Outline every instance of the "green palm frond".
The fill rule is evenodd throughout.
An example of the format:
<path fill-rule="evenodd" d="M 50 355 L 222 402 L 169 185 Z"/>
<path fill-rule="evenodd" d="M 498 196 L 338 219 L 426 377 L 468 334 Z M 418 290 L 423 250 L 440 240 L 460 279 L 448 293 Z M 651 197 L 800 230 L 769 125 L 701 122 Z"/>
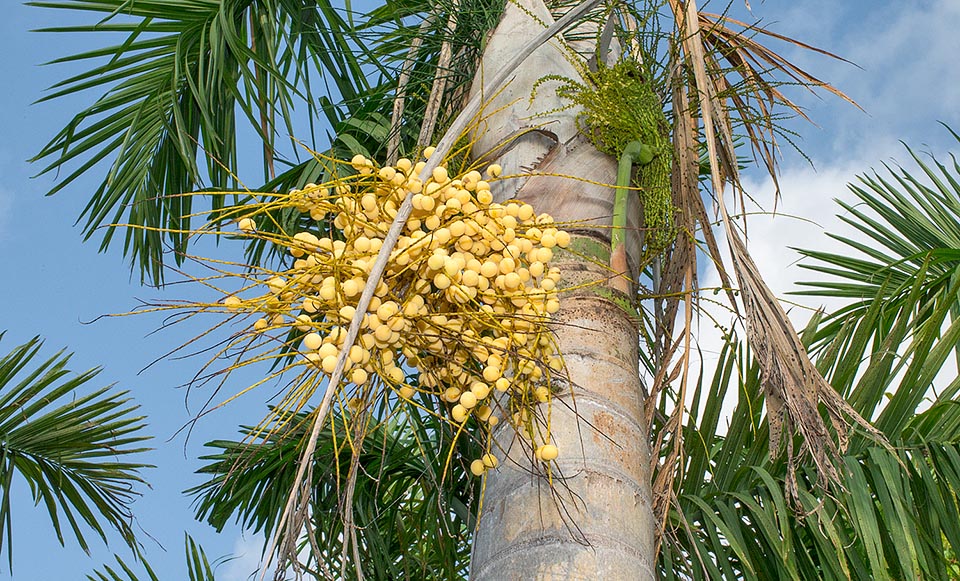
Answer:
<path fill-rule="evenodd" d="M 139 408 L 126 397 L 128 392 L 112 390 L 109 386 L 85 394 L 81 389 L 99 373 L 98 368 L 74 375 L 66 368 L 70 356 L 61 352 L 43 361 L 34 361 L 43 344 L 37 337 L 11 351 L 0 359 L 0 513 L 0 547 L 5 539 L 12 569 L 13 508 L 11 504 L 12 490 L 18 480 L 28 485 L 35 503 L 44 507 L 60 543 L 65 543 L 64 529 L 70 530 L 82 548 L 89 551 L 86 535 L 90 529 L 106 542 L 107 529 L 115 529 L 130 546 L 136 545 L 131 522 L 130 504 L 138 494 L 134 487 L 144 482 L 139 472 L 148 465 L 125 459 L 130 455 L 146 451 L 140 444 L 145 441 L 143 416 L 135 415 Z"/>
<path fill-rule="evenodd" d="M 115 555 L 115 563 L 111 565 L 104 565 L 99 569 L 86 576 L 89 581 L 159 581 L 159 578 L 147 561 L 141 560 L 138 567 L 127 563 L 120 556 Z M 189 581 L 215 581 L 215 570 L 218 564 L 223 563 L 227 559 L 219 559 L 212 564 L 208 559 L 204 550 L 190 535 L 185 533 L 185 557 Z"/>
<path fill-rule="evenodd" d="M 82 63 L 89 68 L 54 85 L 41 102 L 90 90 L 100 94 L 96 102 L 76 115 L 33 159 L 45 162 L 41 174 L 71 168 L 49 193 L 57 193 L 102 162 L 106 168 L 101 184 L 82 213 L 86 238 L 104 227 L 102 250 L 110 244 L 121 222 L 134 226 L 125 231 L 124 249 L 145 279 L 162 283 L 164 243 L 172 245 L 178 256 L 186 248 L 192 213 L 219 208 L 234 201 L 225 193 L 242 187 L 230 170 L 238 167 L 238 136 L 250 128 L 262 139 L 264 176 L 272 177 L 275 163 L 300 165 L 301 145 L 293 144 L 286 155 L 279 153 L 289 136 L 297 135 L 313 148 L 323 135 L 315 124 L 323 114 L 334 127 L 373 90 L 355 54 L 363 52 L 343 15 L 327 2 L 229 0 L 220 3 L 207 0 L 136 1 L 124 0 L 66 0 L 30 3 L 37 7 L 98 13 L 103 19 L 91 24 L 46 29 L 42 32 L 71 33 L 109 32 L 126 37 L 118 44 L 60 58 L 53 63 Z M 345 105 L 337 107 L 313 93 L 320 74 L 326 92 Z M 191 197 L 178 194 L 204 190 L 209 206 L 194 209 Z"/>
<path fill-rule="evenodd" d="M 809 283 L 816 295 L 850 299 L 850 304 L 832 313 L 815 315 L 801 337 L 832 387 L 888 438 L 894 447 L 890 450 L 856 434 L 842 457 L 841 479 L 824 490 L 816 485 L 815 473 L 807 466 L 798 480 L 800 506 L 793 510 L 782 494 L 787 469 L 782 458 L 770 460 L 765 454 L 769 442 L 759 370 L 751 352 L 733 337 L 723 349 L 711 385 L 701 385 L 684 432 L 684 478 L 676 487 L 660 564 L 664 578 L 900 579 L 904 578 L 955 579 L 953 556 L 960 547 L 960 398 L 960 379 L 936 387 L 935 379 L 960 347 L 960 322 L 956 318 L 960 282 L 950 261 L 957 247 L 953 232 L 960 232 L 956 163 L 952 170 L 936 161 L 927 164 L 913 155 L 930 183 L 924 183 L 903 169 L 890 170 L 893 179 L 861 178 L 868 187 L 851 187 L 861 204 L 839 203 L 848 213 L 845 219 L 875 244 L 849 243 L 865 257 L 800 250 L 814 261 L 809 268 L 843 278 L 843 282 Z M 722 426 L 723 401 L 738 389 L 738 404 Z"/>
<path fill-rule="evenodd" d="M 922 173 L 917 177 L 901 166 L 885 164 L 886 173 L 860 176 L 857 183 L 848 186 L 857 201 L 853 203 L 838 201 L 845 212 L 838 217 L 857 231 L 857 238 L 827 234 L 847 247 L 848 252 L 836 253 L 799 249 L 800 253 L 809 259 L 800 263 L 806 269 L 828 275 L 830 279 L 798 283 L 811 289 L 798 293 L 810 296 L 829 296 L 849 299 L 851 304 L 836 313 L 823 331 L 828 334 L 838 332 L 844 318 L 863 316 L 875 302 L 884 302 L 886 313 L 893 313 L 909 302 L 918 277 L 923 283 L 920 291 L 924 300 L 934 304 L 953 300 L 951 292 L 957 282 L 956 271 L 960 261 L 960 166 L 955 159 L 947 165 L 931 156 L 927 161 L 907 146 L 908 152 Z M 960 142 L 960 137 L 951 130 L 951 134 Z"/>
<path fill-rule="evenodd" d="M 367 575 L 393 579 L 453 579 L 465 577 L 477 507 L 479 480 L 471 477 L 465 464 L 445 471 L 446 451 L 454 436 L 447 424 L 425 413 L 391 417 L 380 412 L 381 421 L 365 435 L 353 501 L 355 529 L 358 541 L 359 563 L 349 554 L 346 567 L 342 569 L 343 543 L 350 533 L 344 525 L 342 511 L 352 452 L 341 421 L 335 417 L 336 434 L 327 427 L 317 446 L 311 500 L 312 528 L 319 554 L 311 554 L 306 567 L 338 572 L 344 578 L 354 578 L 359 565 Z M 309 413 L 302 413 L 290 418 L 288 431 L 253 440 L 256 430 L 243 428 L 244 441 L 214 441 L 207 445 L 219 451 L 205 458 L 208 462 L 199 472 L 210 475 L 209 481 L 187 492 L 195 496 L 196 517 L 221 530 L 231 519 L 256 532 L 272 533 L 284 508 L 297 466 L 292 460 L 299 457 L 307 434 Z M 464 438 L 458 439 L 459 457 L 472 458 L 480 453 L 479 445 Z"/>
<path fill-rule="evenodd" d="M 860 446 L 852 446 L 843 457 L 842 479 L 827 490 L 817 487 L 815 471 L 808 467 L 798 480 L 800 507 L 793 507 L 783 493 L 787 468 L 782 458 L 771 461 L 767 456 L 768 434 L 763 418 L 763 399 L 758 367 L 749 351 L 734 339 L 723 350 L 711 385 L 702 390 L 702 401 L 696 402 L 685 430 L 686 468 L 670 512 L 667 533 L 660 556 L 662 578 L 829 579 L 948 579 L 951 565 L 947 554 L 960 548 L 958 500 L 960 489 L 960 401 L 941 401 L 920 414 L 916 408 L 900 412 L 903 428 L 892 451 L 863 438 Z M 719 419 L 723 400 L 731 389 L 739 389 L 739 402 L 724 427 Z M 891 386 L 893 400 L 899 391 L 913 392 L 909 377 Z M 875 353 L 868 365 L 884 357 L 884 353 Z M 956 336 L 945 341 L 957 345 Z"/>

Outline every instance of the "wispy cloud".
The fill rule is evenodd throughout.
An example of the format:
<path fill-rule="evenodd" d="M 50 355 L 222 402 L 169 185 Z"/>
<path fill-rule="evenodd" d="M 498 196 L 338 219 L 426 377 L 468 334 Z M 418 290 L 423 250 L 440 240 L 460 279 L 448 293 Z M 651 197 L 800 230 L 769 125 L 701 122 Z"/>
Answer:
<path fill-rule="evenodd" d="M 222 570 L 218 570 L 218 578 L 227 581 L 250 581 L 257 578 L 261 562 L 264 539 L 258 535 L 243 535 L 235 540 L 231 560 L 223 565 Z"/>

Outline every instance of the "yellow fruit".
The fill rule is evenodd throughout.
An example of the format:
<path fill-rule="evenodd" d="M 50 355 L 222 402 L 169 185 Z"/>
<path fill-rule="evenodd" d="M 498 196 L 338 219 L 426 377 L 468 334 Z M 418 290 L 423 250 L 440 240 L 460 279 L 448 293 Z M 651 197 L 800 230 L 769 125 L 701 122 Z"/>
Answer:
<path fill-rule="evenodd" d="M 468 415 L 468 411 L 465 407 L 460 404 L 455 404 L 451 410 L 451 416 L 455 421 L 459 423 L 463 423 L 467 419 Z"/>
<path fill-rule="evenodd" d="M 319 355 L 315 352 L 307 352 L 304 356 L 307 361 L 312 365 L 316 367 L 320 367 L 321 361 Z"/>
<path fill-rule="evenodd" d="M 461 281 L 463 285 L 470 287 L 476 287 L 479 283 L 480 275 L 476 272 L 472 270 L 464 270 L 461 276 Z"/>
<path fill-rule="evenodd" d="M 315 350 L 319 348 L 323 343 L 322 338 L 319 334 L 315 333 L 308 333 L 303 340 L 303 346 L 307 349 L 311 350 Z"/>
<path fill-rule="evenodd" d="M 499 463 L 497 457 L 490 453 L 486 453 L 481 459 L 484 466 L 489 469 L 496 468 Z"/>
<path fill-rule="evenodd" d="M 497 391 L 504 392 L 508 390 L 510 386 L 510 380 L 506 378 L 502 377 L 496 381 L 494 386 Z"/>
<path fill-rule="evenodd" d="M 256 225 L 253 219 L 246 217 L 239 220 L 238 224 L 238 228 L 242 231 L 246 232 L 250 232 L 255 231 Z"/>
<path fill-rule="evenodd" d="M 496 277 L 499 272 L 499 267 L 497 263 L 490 261 L 486 261 L 481 265 L 480 270 L 480 274 L 488 279 Z"/>
<path fill-rule="evenodd" d="M 402 383 L 405 377 L 403 371 L 398 367 L 392 367 L 387 374 L 387 379 L 392 382 L 396 384 Z"/>
<path fill-rule="evenodd" d="M 409 386 L 404 385 L 399 388 L 398 393 L 401 398 L 406 399 L 411 399 L 416 393 L 415 389 Z"/>
<path fill-rule="evenodd" d="M 433 283 L 436 288 L 440 290 L 444 290 L 450 286 L 451 282 L 450 278 L 443 273 L 438 273 L 433 279 Z"/>
<path fill-rule="evenodd" d="M 395 301 L 388 301 L 379 305 L 376 311 L 378 318 L 382 321 L 386 321 L 397 314 L 399 311 L 399 307 Z"/>
<path fill-rule="evenodd" d="M 546 462 L 554 461 L 558 456 L 558 451 L 557 447 L 551 444 L 546 444 L 539 447 L 537 451 L 537 454 L 540 459 Z"/>
<path fill-rule="evenodd" d="M 257 331 L 262 331 L 268 328 L 269 324 L 266 318 L 259 318 L 254 324 L 254 329 Z"/>
<path fill-rule="evenodd" d="M 468 391 L 461 394 L 459 399 L 460 403 L 463 407 L 467 409 L 471 409 L 476 406 L 477 402 L 477 397 L 472 392 Z"/>
<path fill-rule="evenodd" d="M 423 156 L 425 159 L 429 159 L 433 154 L 435 152 L 436 148 L 432 146 L 427 146 L 423 151 Z M 399 161 L 398 163 L 398 168 L 399 166 Z"/>
<path fill-rule="evenodd" d="M 368 373 L 363 368 L 357 367 L 352 372 L 350 376 L 353 383 L 357 385 L 363 385 L 367 381 L 368 377 Z"/>
<path fill-rule="evenodd" d="M 443 271 L 449 278 L 454 279 L 460 270 L 460 264 L 455 260 L 451 258 L 447 258 L 444 264 Z"/>
<path fill-rule="evenodd" d="M 350 347 L 348 355 L 350 361 L 354 363 L 362 363 L 365 358 L 369 360 L 369 355 L 365 352 L 364 348 L 358 345 L 354 345 Z"/>
<path fill-rule="evenodd" d="M 492 164 L 487 168 L 486 173 L 492 178 L 496 178 L 500 176 L 502 172 L 502 167 L 498 164 Z"/>
<path fill-rule="evenodd" d="M 321 362 L 321 367 L 326 374 L 332 374 L 336 367 L 337 357 L 332 355 L 324 357 Z"/>
<path fill-rule="evenodd" d="M 443 396 L 446 401 L 451 403 L 459 401 L 459 398 L 461 394 L 461 390 L 455 387 L 449 387 L 444 391 Z"/>
<path fill-rule="evenodd" d="M 354 279 L 349 279 L 344 281 L 341 288 L 344 295 L 349 298 L 356 296 L 361 292 L 362 288 L 360 284 Z"/>
<path fill-rule="evenodd" d="M 350 322 L 353 318 L 356 313 L 356 308 L 349 305 L 345 305 L 339 309 L 338 313 L 341 319 L 346 322 Z"/>
<path fill-rule="evenodd" d="M 476 382 L 471 386 L 471 392 L 478 400 L 482 400 L 487 397 L 490 391 L 490 388 L 486 383 Z"/>
<path fill-rule="evenodd" d="M 427 261 L 428 267 L 433 270 L 441 270 L 444 266 L 446 262 L 446 257 L 444 253 L 438 252 L 433 253 Z"/>
<path fill-rule="evenodd" d="M 301 314 L 297 316 L 297 322 L 299 323 L 296 328 L 301 332 L 305 332 L 309 331 L 312 327 L 312 320 L 310 316 L 306 314 Z"/>
<path fill-rule="evenodd" d="M 472 474 L 478 477 L 483 475 L 486 470 L 486 466 L 483 460 L 478 459 L 471 462 L 470 469 Z"/>
<path fill-rule="evenodd" d="M 492 365 L 487 365 L 484 369 L 482 375 L 485 381 L 492 383 L 496 381 L 501 378 L 502 372 L 500 368 Z"/>
<path fill-rule="evenodd" d="M 382 324 L 377 327 L 374 332 L 374 336 L 377 341 L 384 342 L 388 342 L 391 336 L 392 331 L 388 325 Z"/>
<path fill-rule="evenodd" d="M 338 348 L 333 343 L 327 342 L 319 346 L 317 350 L 319 356 L 322 358 L 330 357 L 331 356 L 336 357 L 339 352 Z"/>
<path fill-rule="evenodd" d="M 242 300 L 238 297 L 232 295 L 227 297 L 223 301 L 223 303 L 227 308 L 234 309 L 238 307 L 242 304 Z"/>

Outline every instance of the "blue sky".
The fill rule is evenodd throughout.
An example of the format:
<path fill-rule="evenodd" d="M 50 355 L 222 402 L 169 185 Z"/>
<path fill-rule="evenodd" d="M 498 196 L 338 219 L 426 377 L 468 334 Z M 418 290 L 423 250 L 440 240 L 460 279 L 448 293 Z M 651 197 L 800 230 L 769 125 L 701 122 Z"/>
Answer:
<path fill-rule="evenodd" d="M 222 579 L 244 579 L 258 552 L 259 542 L 232 528 L 220 536 L 193 520 L 188 501 L 180 491 L 200 481 L 193 473 L 204 441 L 235 436 L 237 424 L 254 422 L 262 416 L 264 395 L 254 394 L 200 421 L 189 441 L 173 434 L 191 418 L 181 385 L 190 380 L 201 360 L 163 361 L 143 371 L 152 360 L 193 335 L 188 325 L 148 336 L 161 323 L 157 317 L 142 316 L 85 323 L 102 314 L 126 311 L 136 306 L 138 298 L 174 297 L 184 286 L 161 292 L 140 286 L 116 248 L 100 255 L 95 242 L 84 243 L 74 223 L 97 180 L 92 175 L 52 198 L 44 198 L 55 176 L 31 177 L 40 169 L 25 162 L 93 95 L 30 106 L 48 86 L 71 73 L 68 66 L 40 67 L 41 62 L 97 45 L 98 39 L 32 34 L 27 30 L 66 23 L 65 16 L 8 2 L 0 30 L 6 82 L 0 90 L 0 262 L 6 283 L 0 286 L 0 328 L 9 330 L 0 347 L 3 352 L 37 334 L 46 338 L 46 353 L 63 348 L 74 351 L 73 368 L 105 367 L 98 384 L 114 383 L 131 391 L 148 416 L 156 450 L 145 460 L 159 467 L 146 473 L 153 487 L 134 505 L 139 525 L 158 542 L 142 537 L 162 579 L 183 578 L 182 536 L 185 529 L 202 542 L 211 558 L 243 550 L 248 556 L 221 568 Z M 844 183 L 884 161 L 907 159 L 899 140 L 942 156 L 959 148 L 938 121 L 960 128 L 960 73 L 955 61 L 960 49 L 960 4 L 954 0 L 880 1 L 752 1 L 753 12 L 775 30 L 842 55 L 858 67 L 782 47 L 803 67 L 844 90 L 864 108 L 865 113 L 830 96 L 814 97 L 795 93 L 818 125 L 798 124 L 802 148 L 813 161 L 815 170 L 795 152 L 784 149 L 783 197 L 777 218 L 759 217 L 751 227 L 751 249 L 776 292 L 786 292 L 797 275 L 788 246 L 828 247 L 819 227 L 836 228 L 832 198 L 844 196 Z M 46 522 L 22 489 L 14 510 L 14 566 L 17 579 L 78 579 L 110 556 L 97 546 L 90 559 L 71 541 L 61 549 Z M 771 209 L 771 185 L 758 176 L 750 181 L 751 191 Z"/>

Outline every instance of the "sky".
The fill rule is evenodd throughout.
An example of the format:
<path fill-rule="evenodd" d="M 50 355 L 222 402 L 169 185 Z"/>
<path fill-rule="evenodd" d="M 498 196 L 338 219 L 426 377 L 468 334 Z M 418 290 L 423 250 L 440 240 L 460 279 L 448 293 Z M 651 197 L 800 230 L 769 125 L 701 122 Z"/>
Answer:
<path fill-rule="evenodd" d="M 152 485 L 133 506 L 146 548 L 161 579 L 185 579 L 182 551 L 184 530 L 201 542 L 211 558 L 242 553 L 218 569 L 218 578 L 230 581 L 245 579 L 256 562 L 260 541 L 234 527 L 219 535 L 193 520 L 189 500 L 180 492 L 201 481 L 194 473 L 206 440 L 235 437 L 237 424 L 256 422 L 262 416 L 265 394 L 252 395 L 200 420 L 189 439 L 177 431 L 190 420 L 200 400 L 187 407 L 183 387 L 202 361 L 163 361 L 147 368 L 158 356 L 191 337 L 195 329 L 185 325 L 150 335 L 162 322 L 149 316 L 102 319 L 90 324 L 99 315 L 129 311 L 139 299 L 176 298 L 185 286 L 162 292 L 141 286 L 116 247 L 99 254 L 96 241 L 84 242 L 75 221 L 99 176 L 83 179 L 54 197 L 44 197 L 56 176 L 33 177 L 41 168 L 26 161 L 94 96 L 88 94 L 31 106 L 50 85 L 76 71 L 69 66 L 39 66 L 50 59 L 98 45 L 103 39 L 29 33 L 31 29 L 74 22 L 77 18 L 9 2 L 0 23 L 0 37 L 6 81 L 0 89 L 0 264 L 5 280 L 0 287 L 0 329 L 8 329 L 0 347 L 4 353 L 35 335 L 44 336 L 46 356 L 62 348 L 73 352 L 72 369 L 105 368 L 93 386 L 112 384 L 129 391 L 147 415 L 155 449 L 144 460 L 157 466 L 145 474 Z M 921 152 L 931 152 L 942 158 L 959 147 L 939 121 L 960 130 L 960 67 L 955 66 L 960 47 L 960 2 L 949 0 L 751 1 L 752 13 L 772 29 L 843 56 L 850 64 L 779 45 L 784 55 L 845 91 L 863 111 L 826 94 L 815 96 L 792 92 L 816 124 L 792 124 L 800 134 L 798 144 L 810 161 L 786 147 L 783 152 L 780 202 L 775 216 L 755 215 L 750 226 L 750 248 L 772 289 L 779 294 L 793 290 L 792 281 L 810 276 L 796 268 L 797 255 L 787 247 L 832 248 L 822 231 L 839 229 L 833 198 L 851 199 L 844 185 L 882 162 L 908 162 L 901 140 Z M 33 507 L 25 490 L 19 489 L 13 510 L 14 579 L 79 579 L 110 558 L 110 551 L 96 544 L 90 558 L 71 540 L 61 549 L 41 508 Z M 772 184 L 757 173 L 747 177 L 748 190 L 770 211 L 772 207 Z M 745 5 L 736 3 L 736 15 L 746 18 Z M 0 578 L 10 577 L 5 564 L 0 562 Z M 703 343 L 709 350 L 710 332 L 703 333 Z M 716 281 L 706 272 L 704 285 Z"/>

